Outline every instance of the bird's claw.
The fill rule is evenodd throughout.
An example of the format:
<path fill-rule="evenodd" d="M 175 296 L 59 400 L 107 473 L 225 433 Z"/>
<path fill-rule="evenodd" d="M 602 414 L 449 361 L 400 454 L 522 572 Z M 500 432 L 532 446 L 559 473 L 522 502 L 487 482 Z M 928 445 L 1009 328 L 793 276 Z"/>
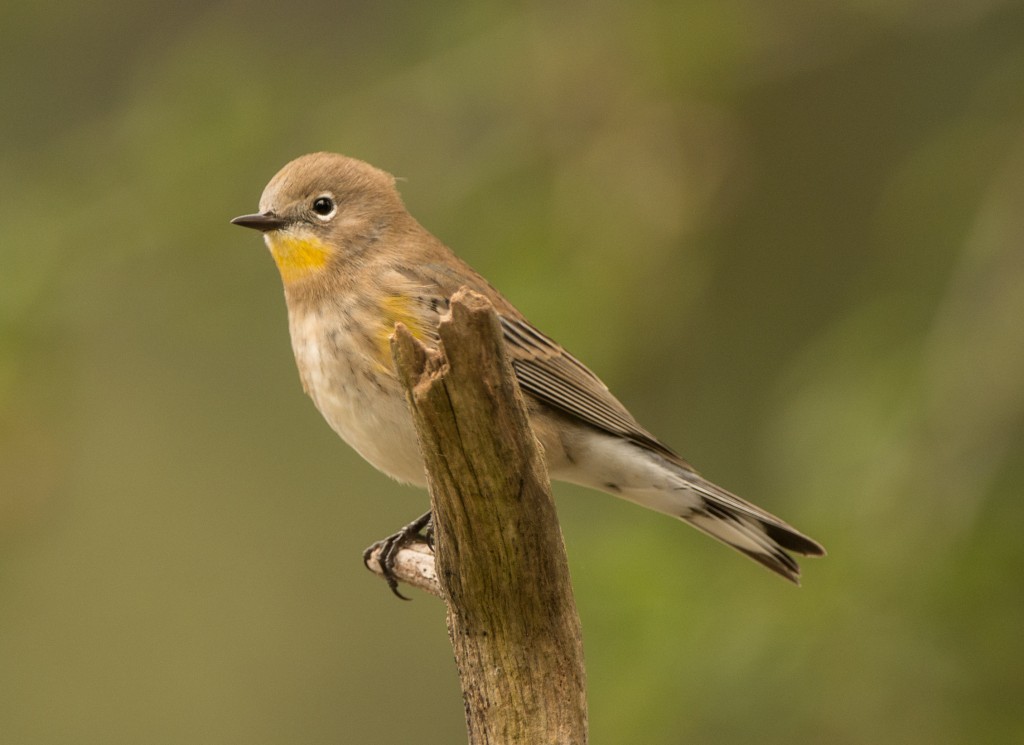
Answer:
<path fill-rule="evenodd" d="M 398 590 L 398 580 L 394 570 L 395 561 L 399 551 L 413 542 L 417 540 L 424 542 L 433 550 L 433 529 L 431 512 L 427 512 L 395 533 L 369 546 L 363 553 L 364 564 L 369 568 L 369 561 L 372 555 L 377 552 L 377 562 L 381 570 L 381 574 L 394 594 L 402 600 L 411 600 Z"/>

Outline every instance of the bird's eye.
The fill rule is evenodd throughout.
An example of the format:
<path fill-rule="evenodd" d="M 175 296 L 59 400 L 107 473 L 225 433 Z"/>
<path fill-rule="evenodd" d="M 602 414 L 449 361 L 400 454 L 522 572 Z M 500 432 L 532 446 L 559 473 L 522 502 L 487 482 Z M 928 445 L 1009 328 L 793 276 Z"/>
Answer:
<path fill-rule="evenodd" d="M 322 218 L 328 218 L 332 216 L 336 209 L 336 205 L 333 199 L 328 196 L 319 196 L 312 202 L 312 211 Z"/>

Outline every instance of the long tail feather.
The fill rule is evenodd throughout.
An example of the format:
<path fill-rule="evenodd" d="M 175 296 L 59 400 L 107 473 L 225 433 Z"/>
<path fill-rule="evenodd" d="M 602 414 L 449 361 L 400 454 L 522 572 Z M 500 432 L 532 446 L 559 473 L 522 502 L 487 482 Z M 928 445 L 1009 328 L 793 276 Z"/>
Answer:
<path fill-rule="evenodd" d="M 800 572 L 799 565 L 786 551 L 811 556 L 822 556 L 826 552 L 821 545 L 778 518 L 694 474 L 687 474 L 687 486 L 700 494 L 700 503 L 679 517 L 701 531 L 735 549 L 798 585 Z"/>

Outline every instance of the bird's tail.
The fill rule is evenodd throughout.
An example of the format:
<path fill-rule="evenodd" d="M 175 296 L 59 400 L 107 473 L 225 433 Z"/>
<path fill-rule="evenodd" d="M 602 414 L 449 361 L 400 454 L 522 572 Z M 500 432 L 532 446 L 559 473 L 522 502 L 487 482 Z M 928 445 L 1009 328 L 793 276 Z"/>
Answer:
<path fill-rule="evenodd" d="M 755 561 L 799 585 L 800 568 L 789 552 L 811 556 L 823 556 L 826 552 L 821 545 L 775 516 L 736 496 L 691 471 L 684 471 L 685 488 L 699 499 L 679 517 L 699 530 L 744 554 Z"/>
<path fill-rule="evenodd" d="M 573 459 L 566 457 L 552 472 L 553 477 L 599 489 L 664 514 L 678 518 L 799 585 L 800 568 L 790 553 L 821 557 L 826 552 L 821 545 L 777 517 L 703 478 L 687 463 L 663 446 L 652 447 L 651 442 L 633 442 L 599 433 L 592 433 L 589 438 L 579 438 Z"/>

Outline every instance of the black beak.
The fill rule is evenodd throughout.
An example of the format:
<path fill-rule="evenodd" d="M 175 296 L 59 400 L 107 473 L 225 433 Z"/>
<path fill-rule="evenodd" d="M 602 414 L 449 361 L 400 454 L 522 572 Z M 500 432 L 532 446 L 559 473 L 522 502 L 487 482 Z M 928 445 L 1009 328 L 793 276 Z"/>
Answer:
<path fill-rule="evenodd" d="M 267 232 L 279 229 L 286 225 L 286 221 L 270 212 L 239 216 L 231 220 L 231 223 L 237 225 L 258 230 L 262 232 Z"/>

